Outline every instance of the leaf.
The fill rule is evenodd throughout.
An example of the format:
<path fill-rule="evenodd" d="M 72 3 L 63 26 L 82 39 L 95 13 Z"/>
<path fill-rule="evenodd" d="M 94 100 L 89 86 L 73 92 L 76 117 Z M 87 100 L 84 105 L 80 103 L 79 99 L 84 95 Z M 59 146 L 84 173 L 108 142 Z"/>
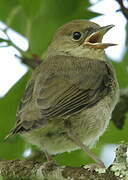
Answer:
<path fill-rule="evenodd" d="M 0 43 L 3 42 L 7 42 L 8 44 L 9 41 L 5 39 L 1 38 L 0 39 Z"/>
<path fill-rule="evenodd" d="M 4 97 L 0 99 L 0 118 L 1 116 L 0 125 L 0 140 L 2 140 L 10 129 L 14 123 L 16 119 L 16 111 L 18 106 L 20 102 L 21 97 L 23 94 L 23 90 L 24 92 L 25 85 L 30 75 L 30 72 L 29 72 L 21 78 L 11 89 Z"/>
<path fill-rule="evenodd" d="M 117 77 L 119 84 L 120 88 L 124 88 L 128 86 L 128 74 L 127 67 L 123 61 L 119 62 L 115 62 L 113 60 L 112 63 L 116 71 Z"/>
<path fill-rule="evenodd" d="M 124 65 L 124 68 L 127 69 L 128 63 L 128 47 L 126 47 L 126 52 L 125 53 L 122 61 Z"/>
<path fill-rule="evenodd" d="M 29 47 L 30 54 L 34 53 L 35 54 L 42 55 L 45 50 L 47 49 L 48 45 L 52 38 L 54 33 L 55 33 L 56 29 L 65 23 L 74 19 L 87 19 L 94 16 L 99 15 L 86 10 L 86 8 L 88 5 L 89 4 L 82 0 L 69 0 L 71 1 L 66 0 L 62 2 L 61 0 L 56 0 L 56 4 L 55 1 L 48 0 L 46 1 L 45 1 L 42 7 L 42 12 L 38 18 L 32 22 L 31 27 L 32 30 L 30 34 L 29 39 L 30 49 Z M 52 12 L 51 10 L 52 8 Z M 38 43 L 38 47 L 37 45 Z"/>
<path fill-rule="evenodd" d="M 6 140 L 5 142 L 4 137 L 7 135 L 14 124 L 16 119 L 16 111 L 20 101 L 22 95 L 27 81 L 30 75 L 30 72 L 29 72 L 21 78 L 11 89 L 6 95 L 6 96 L 1 99 L 0 100 L 0 158 L 10 159 L 18 157 L 18 158 L 21 157 L 24 151 L 26 145 L 24 141 L 21 138 L 17 137 L 11 137 L 11 140 Z"/>
<path fill-rule="evenodd" d="M 10 1 L 6 0 L 0 0 L 0 5 L 1 9 L 4 9 L 0 11 L 0 19 L 7 23 L 9 18 L 11 18 L 11 14 L 14 14 L 15 16 L 14 11 L 14 9 L 15 11 L 18 6 L 18 0 L 8 0 Z"/>
<path fill-rule="evenodd" d="M 18 137 L 12 137 L 12 141 L 8 142 L 9 141 L 1 141 L 0 144 L 0 148 L 1 146 L 0 151 L 0 159 L 9 159 L 7 160 L 12 159 L 21 158 L 26 146 L 26 142 L 25 144 L 24 140 L 17 136 Z"/>
<path fill-rule="evenodd" d="M 36 3 L 35 0 L 19 0 L 19 3 L 22 7 L 25 13 L 28 18 L 35 18 L 40 14 L 41 8 L 41 4 L 44 2 L 41 0 L 36 0 Z"/>
<path fill-rule="evenodd" d="M 24 141 L 21 138 L 17 137 L 11 137 L 11 142 L 10 140 L 6 140 L 6 141 L 3 139 L 14 125 L 16 118 L 16 113 L 17 107 L 19 103 L 25 87 L 27 81 L 30 75 L 30 72 L 29 72 L 21 78 L 11 89 L 6 95 L 4 98 L 0 99 L 0 158 L 9 159 L 17 158 L 21 157 L 24 151 L 26 145 Z"/>
<path fill-rule="evenodd" d="M 1 9 L 4 9 L 4 11 L 0 11 L 0 20 L 1 20 L 14 30 L 20 33 L 28 38 L 29 42 L 29 50 L 27 54 L 31 57 L 32 54 L 36 54 L 40 56 L 42 55 L 47 48 L 48 45 L 53 36 L 54 33 L 58 27 L 67 22 L 74 19 L 87 19 L 98 16 L 100 14 L 92 12 L 86 9 L 90 6 L 90 1 L 80 0 L 64 0 L 63 2 L 60 0 L 53 0 L 55 1 L 47 0 L 35 0 L 37 1 L 31 0 L 0 0 L 0 5 Z"/>
<path fill-rule="evenodd" d="M 123 141 L 127 142 L 128 140 L 127 132 L 128 122 L 128 115 L 127 118 L 125 122 L 124 128 L 121 130 L 117 129 L 112 122 L 110 123 L 109 127 L 108 127 L 106 132 L 105 133 L 101 138 L 100 143 L 113 144 L 118 144 L 122 141 Z"/>

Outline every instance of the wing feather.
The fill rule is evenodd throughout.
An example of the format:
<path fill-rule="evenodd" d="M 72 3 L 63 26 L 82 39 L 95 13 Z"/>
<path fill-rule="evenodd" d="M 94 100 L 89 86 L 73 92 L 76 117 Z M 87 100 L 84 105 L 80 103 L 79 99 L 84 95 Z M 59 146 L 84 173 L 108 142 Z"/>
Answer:
<path fill-rule="evenodd" d="M 113 73 L 111 69 L 111 65 L 106 62 L 101 61 L 97 60 L 92 60 L 83 58 L 79 58 L 64 56 L 57 56 L 49 58 L 37 68 L 33 74 L 31 79 L 28 84 L 23 98 L 22 99 L 21 105 L 17 115 L 18 119 L 16 128 L 11 132 L 16 133 L 23 131 L 27 131 L 33 128 L 39 127 L 46 123 L 43 122 L 48 122 L 49 118 L 54 120 L 54 117 L 61 117 L 70 116 L 81 111 L 91 107 L 97 103 L 108 94 L 111 90 L 111 85 L 113 77 Z M 33 115 L 27 120 L 25 114 L 29 113 L 31 107 L 33 107 L 32 113 L 38 114 L 37 118 L 33 119 Z M 30 126 L 28 126 L 28 121 L 32 122 Z"/>

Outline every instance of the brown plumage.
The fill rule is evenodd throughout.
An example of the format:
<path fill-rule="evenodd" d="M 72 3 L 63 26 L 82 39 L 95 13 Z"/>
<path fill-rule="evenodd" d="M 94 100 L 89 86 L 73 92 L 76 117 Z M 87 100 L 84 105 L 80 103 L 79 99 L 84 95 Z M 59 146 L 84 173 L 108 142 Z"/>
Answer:
<path fill-rule="evenodd" d="M 105 43 L 101 42 L 103 36 L 112 26 L 101 27 L 93 22 L 82 20 L 75 20 L 63 26 L 57 31 L 51 44 L 48 49 L 46 57 L 43 63 L 38 66 L 33 73 L 31 78 L 28 83 L 17 114 L 17 122 L 16 127 L 12 130 L 12 134 L 21 133 L 30 142 L 37 145 L 43 150 L 49 153 L 54 154 L 81 148 L 87 152 L 99 165 L 103 166 L 102 162 L 87 149 L 92 146 L 99 138 L 103 133 L 108 125 L 111 114 L 118 100 L 118 85 L 113 67 L 111 65 L 108 61 L 104 53 L 104 48 L 115 44 Z"/>

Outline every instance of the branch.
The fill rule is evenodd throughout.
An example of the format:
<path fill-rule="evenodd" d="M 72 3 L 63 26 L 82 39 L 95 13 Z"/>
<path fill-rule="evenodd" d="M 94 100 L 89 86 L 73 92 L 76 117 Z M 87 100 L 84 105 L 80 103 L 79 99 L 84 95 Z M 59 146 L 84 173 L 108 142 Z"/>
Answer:
<path fill-rule="evenodd" d="M 123 180 L 128 178 L 128 164 L 126 160 L 127 145 L 126 144 L 122 144 L 117 148 L 116 153 L 116 157 L 114 163 L 109 167 L 105 169 L 106 168 L 101 168 L 91 171 L 91 170 L 84 167 L 67 167 L 56 165 L 55 163 L 51 162 L 42 163 L 39 159 L 40 158 L 35 158 L 27 160 L 1 160 L 0 163 L 0 174 L 4 179 L 5 180 L 73 180 L 86 180 L 118 180 L 122 178 L 123 178 Z"/>
<path fill-rule="evenodd" d="M 20 48 L 14 43 L 13 42 L 8 34 L 8 29 L 10 28 L 6 27 L 5 29 L 0 29 L 5 35 L 7 38 L 8 39 L 3 39 L 1 38 L 0 42 L 5 42 L 6 43 L 5 47 L 11 46 L 15 48 L 16 50 L 20 52 L 20 54 L 24 55 L 24 51 Z M 0 47 L 4 47 L 5 46 L 0 46 Z"/>
<path fill-rule="evenodd" d="M 124 4 L 123 0 L 116 0 L 120 6 L 120 9 L 127 20 L 128 22 L 128 8 L 125 7 Z M 118 9 L 118 11 L 119 11 L 119 10 Z"/>
<path fill-rule="evenodd" d="M 5 42 L 3 43 L 7 43 L 4 45 L 0 45 L 0 47 L 6 47 L 11 46 L 15 48 L 16 50 L 20 52 L 21 56 L 22 57 L 15 55 L 15 56 L 20 59 L 21 59 L 24 64 L 28 65 L 32 68 L 34 69 L 35 68 L 42 62 L 41 60 L 37 55 L 33 54 L 32 57 L 33 58 L 28 58 L 26 57 L 27 53 L 27 50 L 26 52 L 24 51 L 20 48 L 13 42 L 8 34 L 8 29 L 9 29 L 8 27 L 4 29 L 0 29 L 5 35 L 7 38 L 7 39 L 0 38 L 0 43 Z"/>
<path fill-rule="evenodd" d="M 128 112 L 128 88 L 124 88 L 126 89 L 121 89 L 120 92 L 120 99 L 114 110 L 112 114 L 112 120 L 114 124 L 117 128 L 122 129 L 124 125 L 126 117 L 126 112 Z"/>
<path fill-rule="evenodd" d="M 32 55 L 32 58 L 22 57 L 21 57 L 17 55 L 14 55 L 22 61 L 22 63 L 23 63 L 27 65 L 33 69 L 34 69 L 39 65 L 41 64 L 42 60 L 36 55 Z"/>

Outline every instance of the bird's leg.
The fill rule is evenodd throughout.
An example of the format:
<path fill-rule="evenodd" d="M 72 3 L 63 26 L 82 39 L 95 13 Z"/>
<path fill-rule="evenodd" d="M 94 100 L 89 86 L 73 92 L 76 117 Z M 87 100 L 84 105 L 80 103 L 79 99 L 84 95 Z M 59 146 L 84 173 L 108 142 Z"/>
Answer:
<path fill-rule="evenodd" d="M 96 163 L 98 167 L 100 167 L 104 168 L 105 166 L 103 162 L 92 152 L 91 152 L 87 146 L 82 143 L 78 136 L 77 136 L 73 133 L 70 131 L 68 131 L 68 135 L 71 140 L 77 145 L 80 147 L 81 147 L 82 150 L 88 154 L 88 156 L 90 156 Z"/>
<path fill-rule="evenodd" d="M 47 161 L 43 163 L 42 168 L 44 170 L 48 170 L 53 169 L 57 166 L 56 162 L 49 153 L 45 150 L 46 151 L 43 151 L 46 157 Z"/>
<path fill-rule="evenodd" d="M 51 155 L 47 153 L 49 152 L 45 151 L 44 152 L 44 153 L 48 162 L 50 161 L 54 161 Z"/>

